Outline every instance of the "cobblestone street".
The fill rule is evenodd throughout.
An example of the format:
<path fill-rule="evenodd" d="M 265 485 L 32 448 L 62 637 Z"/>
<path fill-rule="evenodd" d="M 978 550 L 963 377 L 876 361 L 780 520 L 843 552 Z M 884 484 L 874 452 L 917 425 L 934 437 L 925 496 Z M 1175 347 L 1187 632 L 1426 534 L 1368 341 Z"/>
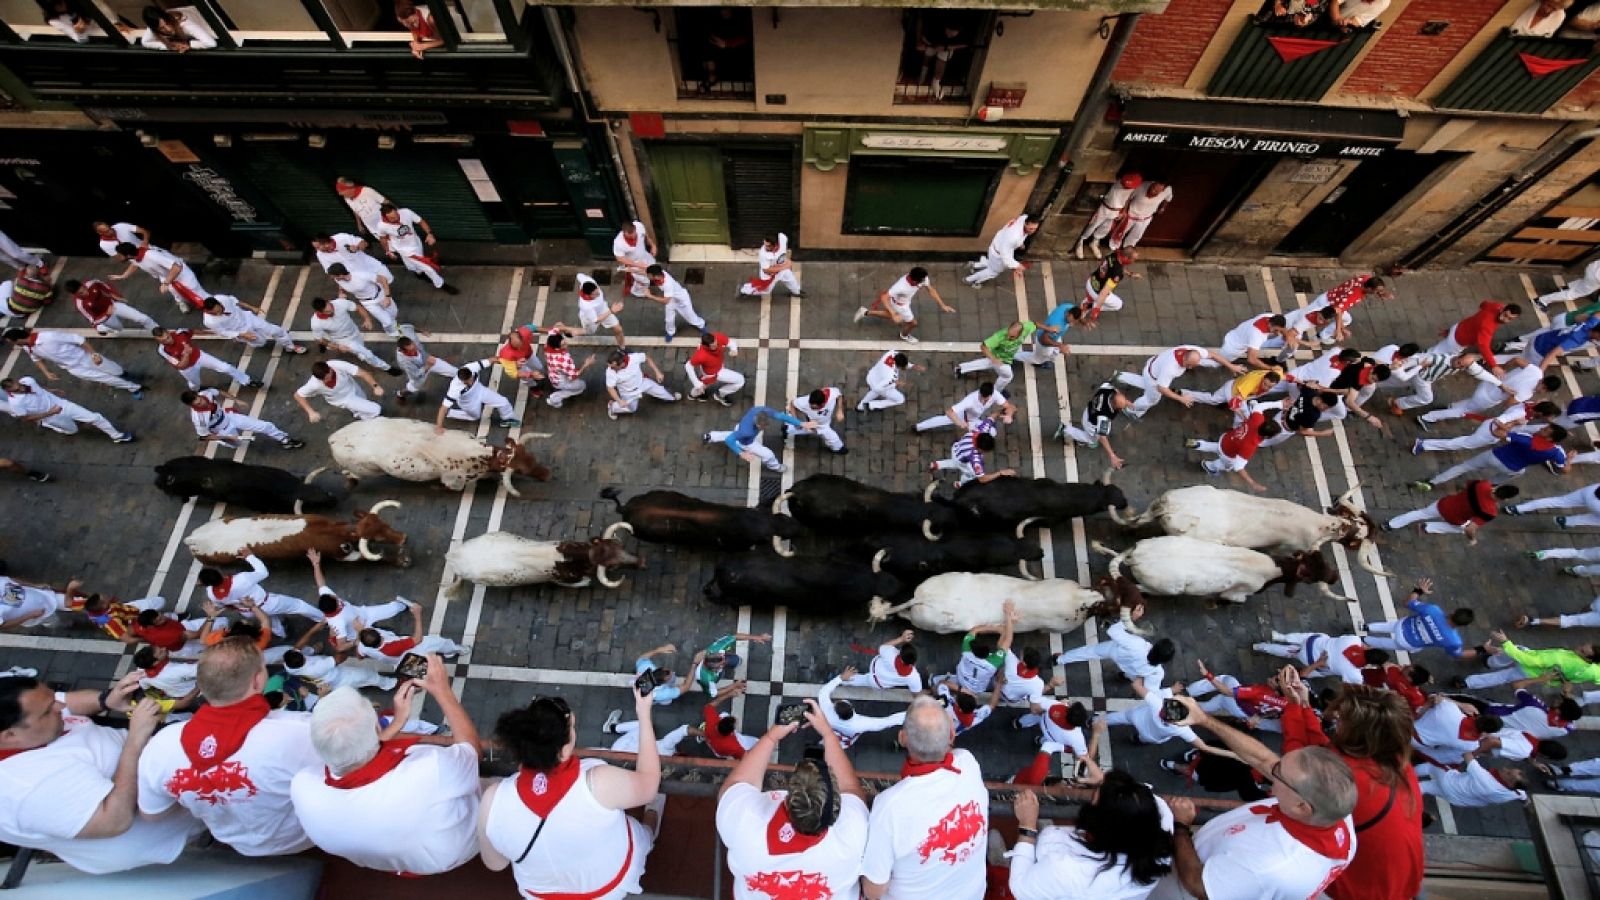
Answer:
<path fill-rule="evenodd" d="M 637 415 L 611 422 L 604 412 L 601 359 L 589 371 L 590 392 L 555 411 L 520 390 L 513 397 L 536 456 L 555 472 L 549 483 L 521 482 L 519 500 L 491 481 L 459 495 L 434 486 L 367 478 L 338 509 L 346 512 L 392 498 L 404 504 L 384 516 L 408 536 L 412 568 L 336 562 L 327 573 L 333 587 L 360 604 L 402 595 L 424 604 L 427 630 L 472 645 L 456 666 L 458 692 L 486 732 L 496 714 L 539 693 L 561 693 L 574 703 L 581 744 L 609 745 L 598 729 L 609 707 L 624 707 L 637 653 L 673 641 L 680 670 L 697 648 L 728 632 L 773 633 L 772 644 L 740 647 L 750 688 L 733 706 L 746 733 L 759 735 L 781 703 L 814 694 L 828 678 L 906 625 L 844 618 L 720 607 L 702 596 L 718 555 L 650 544 L 622 587 L 441 590 L 445 553 L 455 542 L 497 529 L 537 538 L 588 538 L 619 518 L 600 490 L 617 485 L 623 497 L 663 487 L 728 504 L 766 502 L 796 480 L 825 471 L 902 492 L 922 489 L 930 461 L 946 456 L 954 430 L 919 436 L 911 428 L 977 386 L 951 375 L 951 363 L 977 356 L 977 342 L 1021 315 L 1040 320 L 1057 301 L 1080 299 L 1089 262 L 1052 261 L 980 290 L 967 288 L 953 263 L 928 266 L 953 314 L 919 300 L 921 344 L 902 345 L 883 321 L 850 322 L 854 312 L 915 263 L 803 263 L 806 299 L 739 297 L 752 265 L 680 263 L 668 267 L 693 293 L 697 310 L 741 347 L 730 365 L 749 379 L 731 409 L 688 401 L 672 406 L 645 399 Z M 50 385 L 139 435 L 138 443 L 116 446 L 92 430 L 68 438 L 6 419 L 0 452 L 57 476 L 49 485 L 7 480 L 4 505 L 11 523 L 0 549 L 14 577 L 60 585 L 74 576 L 125 599 L 160 594 L 181 609 L 199 607 L 195 564 L 181 539 L 201 523 L 236 511 L 168 498 L 152 485 L 155 464 L 197 451 L 177 377 L 145 339 L 93 338 L 64 295 L 29 324 L 80 332 L 150 386 L 142 401 L 67 377 Z M 1304 589 L 1292 601 L 1276 588 L 1241 605 L 1209 610 L 1199 600 L 1154 600 L 1147 622 L 1180 647 L 1168 679 L 1194 681 L 1197 660 L 1247 681 L 1268 675 L 1274 662 L 1249 650 L 1272 630 L 1347 633 L 1364 621 L 1391 618 L 1415 578 L 1433 577 L 1441 607 L 1472 606 L 1479 616 L 1467 635 L 1475 644 L 1522 612 L 1575 612 L 1588 606 L 1595 586 L 1526 556 L 1532 549 L 1589 545 L 1590 535 L 1559 530 L 1548 515 L 1497 518 L 1472 549 L 1461 538 L 1398 532 L 1383 537 L 1382 559 L 1397 579 L 1375 579 L 1336 549 L 1349 606 Z M 1139 264 L 1143 277 L 1123 284 L 1124 311 L 1105 314 L 1097 330 L 1071 332 L 1072 354 L 1048 372 L 1020 365 L 1010 394 L 1021 410 L 990 463 L 1028 476 L 1087 481 L 1103 473 L 1103 454 L 1050 439 L 1065 409 L 1074 421 L 1097 383 L 1181 341 L 1217 346 L 1223 333 L 1254 312 L 1293 310 L 1354 272 Z M 1443 467 L 1445 455 L 1409 456 L 1417 425 L 1383 414 L 1383 431 L 1355 419 L 1337 424 L 1334 438 L 1291 441 L 1259 455 L 1249 471 L 1275 495 L 1319 508 L 1349 488 L 1382 519 L 1432 501 L 1406 485 Z M 430 350 L 457 363 L 490 355 L 506 326 L 576 320 L 572 269 L 507 268 L 449 270 L 462 293 L 449 298 L 406 276 L 397 283 L 401 318 L 431 333 Z M 1543 318 L 1527 300 L 1553 287 L 1548 277 L 1481 271 L 1407 274 L 1395 281 L 1396 300 L 1358 306 L 1351 344 L 1366 349 L 1410 339 L 1429 347 L 1438 332 L 1490 298 L 1521 301 L 1526 313 L 1502 338 L 1533 329 Z M 317 355 L 295 358 L 210 339 L 205 349 L 245 368 L 265 386 L 239 392 L 249 410 L 308 443 L 293 453 L 264 440 L 245 445 L 234 458 L 303 473 L 330 462 L 325 437 L 352 420 L 339 409 L 310 426 L 292 399 Z M 765 473 L 700 440 L 703 431 L 731 426 L 752 403 L 781 407 L 798 394 L 829 384 L 845 390 L 847 456 L 832 456 L 815 440 L 781 445 L 788 473 Z M 1114 479 L 1140 509 L 1166 490 L 1207 481 L 1183 438 L 1215 439 L 1230 424 L 1223 411 L 1166 401 L 1135 425 L 1120 420 L 1113 438 L 1129 466 Z M 98 684 L 127 670 L 132 656 L 74 616 L 0 637 L 0 663 L 34 667 L 58 685 Z M 331 288 L 319 269 L 249 263 L 230 277 L 201 278 L 213 292 L 235 294 L 306 337 L 310 301 Z M 1088 583 L 1106 570 L 1088 543 L 1127 547 L 1135 537 L 1100 515 L 1047 534 L 1044 573 Z M 664 342 L 658 306 L 631 298 L 621 318 L 632 348 L 648 353 L 679 391 L 694 332 Z M 1005 710 L 958 742 L 977 753 L 989 779 L 1005 779 L 1033 756 L 1029 738 L 1009 729 L 1017 710 Z M 893 346 L 927 368 L 911 375 L 907 405 L 879 413 L 856 413 L 866 367 Z M 1124 708 L 1133 696 L 1116 671 L 1093 665 L 1066 669 L 1068 693 L 1102 711 Z M 1100 750 L 1103 763 L 1133 770 L 1164 793 L 1181 789 L 1155 762 L 1178 747 L 1132 747 L 1120 728 Z M 1520 807 L 1443 812 L 1434 830 L 1497 836 L 1526 834 Z M 201 327 L 139 276 L 123 283 L 132 303 L 168 326 Z M 1524 499 L 1568 492 L 1591 480 L 1582 465 L 1560 478 L 1539 469 L 1518 480 Z M 900 758 L 886 733 L 866 737 L 853 752 L 862 771 L 896 772 Z M 918 635 L 925 673 L 952 671 L 961 636 Z M 313 596 L 309 567 L 284 563 L 266 583 L 269 591 Z M 386 377 L 385 414 L 432 419 L 444 382 L 434 379 L 423 403 L 396 406 Z M 106 260 L 73 257 L 57 270 L 58 280 L 104 276 L 117 268 Z M 1060 652 L 1097 639 L 1093 623 L 1078 632 L 1020 637 Z M 1430 653 L 1423 658 L 1440 689 L 1475 665 Z M 1592 637 L 1582 630 L 1512 633 L 1533 646 L 1573 645 Z M 657 713 L 658 731 L 699 718 L 700 694 Z M 905 702 L 847 689 L 869 714 L 887 715 Z M 1600 740 L 1587 728 L 1569 743 L 1577 758 L 1600 754 Z M 0 370 L 7 376 L 36 374 L 27 358 L 13 349 Z M 1594 392 L 1594 374 L 1563 371 L 1570 393 Z M 1201 369 L 1176 385 L 1212 389 L 1224 375 Z M 830 552 L 838 543 L 820 535 L 798 542 L 801 553 Z M 577 360 L 611 346 L 603 334 L 578 341 Z M 1469 390 L 1470 379 L 1451 378 L 1440 386 L 1445 403 Z M 391 342 L 379 333 L 368 342 L 387 358 Z M 779 450 L 782 433 L 771 427 L 766 445 Z"/>

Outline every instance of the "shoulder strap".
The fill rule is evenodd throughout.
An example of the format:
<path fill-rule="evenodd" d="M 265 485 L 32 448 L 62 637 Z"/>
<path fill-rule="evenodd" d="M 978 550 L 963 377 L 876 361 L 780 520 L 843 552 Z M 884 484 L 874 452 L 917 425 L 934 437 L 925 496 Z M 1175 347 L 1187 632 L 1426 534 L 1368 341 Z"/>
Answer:
<path fill-rule="evenodd" d="M 1397 786 L 1390 786 L 1388 796 L 1384 805 L 1373 817 L 1355 826 L 1355 832 L 1360 833 L 1376 825 L 1385 818 L 1392 808 L 1396 798 Z"/>

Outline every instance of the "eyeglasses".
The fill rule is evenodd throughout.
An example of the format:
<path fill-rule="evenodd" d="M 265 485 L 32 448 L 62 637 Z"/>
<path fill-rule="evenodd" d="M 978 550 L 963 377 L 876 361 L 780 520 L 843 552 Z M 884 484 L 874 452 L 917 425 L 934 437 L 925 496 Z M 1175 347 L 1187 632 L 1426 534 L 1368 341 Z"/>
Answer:
<path fill-rule="evenodd" d="M 1281 757 L 1269 770 L 1269 779 L 1276 784 L 1280 784 L 1292 791 L 1315 813 L 1315 806 L 1290 782 L 1282 774 L 1283 761 Z"/>

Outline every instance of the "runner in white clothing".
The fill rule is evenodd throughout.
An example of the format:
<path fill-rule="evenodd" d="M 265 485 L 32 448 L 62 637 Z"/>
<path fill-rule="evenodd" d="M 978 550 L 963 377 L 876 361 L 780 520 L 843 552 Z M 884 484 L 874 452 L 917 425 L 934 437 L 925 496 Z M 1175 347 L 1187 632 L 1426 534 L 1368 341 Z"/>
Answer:
<path fill-rule="evenodd" d="M 1337 676 L 1346 684 L 1358 685 L 1364 683 L 1362 667 L 1387 662 L 1387 654 L 1382 651 L 1367 648 L 1359 636 L 1351 635 L 1332 637 L 1323 633 L 1280 633 L 1273 630 L 1270 642 L 1257 642 L 1251 647 L 1258 652 L 1296 661 L 1301 665 L 1316 667 L 1305 677 Z"/>
<path fill-rule="evenodd" d="M 1525 403 L 1538 393 L 1553 393 L 1565 386 L 1559 375 L 1546 375 L 1536 366 L 1526 365 L 1519 360 L 1507 364 L 1499 385 L 1483 381 L 1472 395 L 1447 407 L 1429 412 L 1418 417 L 1419 424 L 1426 430 L 1429 425 L 1487 411 L 1507 402 Z"/>
<path fill-rule="evenodd" d="M 853 320 L 857 324 L 867 317 L 885 319 L 897 325 L 901 339 L 909 343 L 920 342 L 912 333 L 919 325 L 912 303 L 921 290 L 925 289 L 944 313 L 952 313 L 956 310 L 944 302 L 938 291 L 931 283 L 931 279 L 925 268 L 919 266 L 913 268 L 877 297 L 871 305 L 858 308 Z"/>
<path fill-rule="evenodd" d="M 240 437 L 249 433 L 258 433 L 278 442 L 286 449 L 294 450 L 304 447 L 304 442 L 294 439 L 273 423 L 240 412 L 232 405 L 239 403 L 239 398 L 219 389 L 212 388 L 199 391 L 184 391 L 179 398 L 190 410 L 191 419 L 196 433 L 202 443 L 219 442 L 230 447 L 237 447 Z"/>
<path fill-rule="evenodd" d="M 87 281 L 65 280 L 63 287 L 72 294 L 74 305 L 79 312 L 95 329 L 98 334 L 109 336 L 119 334 L 130 327 L 145 333 L 159 326 L 156 321 L 131 305 L 125 302 L 121 294 L 108 284 L 95 278 Z"/>
<path fill-rule="evenodd" d="M 82 380 L 128 391 L 137 399 L 142 398 L 142 385 L 124 377 L 124 370 L 119 364 L 103 356 L 87 343 L 85 338 L 65 332 L 37 330 L 20 326 L 4 331 L 4 339 L 9 343 L 24 350 L 42 375 L 49 381 L 59 381 L 59 376 L 46 365 L 47 361 L 60 366 L 69 373 Z"/>
<path fill-rule="evenodd" d="M 601 326 L 611 331 L 619 348 L 626 347 L 626 339 L 617 314 L 624 310 L 625 304 L 621 301 L 608 305 L 603 291 L 597 282 L 588 275 L 579 273 L 575 276 L 579 307 L 579 322 L 586 334 L 595 334 Z"/>
<path fill-rule="evenodd" d="M 850 701 L 832 699 L 833 691 L 840 686 L 850 682 L 858 676 L 855 666 L 848 666 L 840 674 L 829 681 L 819 690 L 816 702 L 832 734 L 836 736 L 842 748 L 848 749 L 865 734 L 882 731 L 901 726 L 905 719 L 905 711 L 883 717 L 868 716 L 858 712 Z"/>
<path fill-rule="evenodd" d="M 397 595 L 392 602 L 372 605 L 357 605 L 346 602 L 327 585 L 321 564 L 322 555 L 314 548 L 307 551 L 306 556 L 312 567 L 313 578 L 318 590 L 317 606 L 321 612 L 337 652 L 344 653 L 354 649 L 360 630 L 366 626 L 371 626 L 408 611 L 420 622 L 421 610 L 419 605 Z"/>
<path fill-rule="evenodd" d="M 1140 418 L 1164 396 L 1190 407 L 1196 401 L 1170 388 L 1173 381 L 1185 372 L 1196 367 L 1224 367 L 1236 375 L 1243 374 L 1245 369 L 1224 358 L 1219 352 L 1192 345 L 1180 345 L 1150 358 L 1140 373 L 1120 372 L 1116 379 L 1127 385 L 1144 389 L 1142 394 L 1124 413 L 1134 418 Z"/>
<path fill-rule="evenodd" d="M 338 233 L 314 235 L 311 240 L 313 249 L 320 264 L 326 273 L 335 263 L 343 264 L 352 272 L 365 272 L 375 274 L 389 274 L 388 268 L 379 260 L 367 252 L 370 245 L 366 240 L 355 234 L 342 232 Z"/>
<path fill-rule="evenodd" d="M 450 383 L 436 417 L 434 433 L 443 435 L 445 418 L 476 423 L 489 411 L 494 412 L 500 427 L 515 428 L 521 424 L 509 400 L 485 383 L 484 371 L 492 371 L 499 365 L 492 358 L 464 364 Z"/>
<path fill-rule="evenodd" d="M 916 633 L 908 629 L 895 639 L 880 645 L 866 673 L 856 675 L 843 681 L 849 686 L 873 688 L 879 690 L 890 690 L 905 688 L 915 695 L 923 690 L 922 675 L 915 665 L 918 657 L 916 649 L 912 642 Z"/>
<path fill-rule="evenodd" d="M 207 328 L 222 337 L 234 339 L 247 346 L 257 348 L 266 346 L 268 342 L 274 342 L 285 351 L 297 355 L 307 353 L 306 348 L 296 343 L 286 329 L 267 320 L 260 308 L 249 305 L 230 295 L 213 295 L 205 300 L 203 306 L 203 321 Z"/>
<path fill-rule="evenodd" d="M 1152 180 L 1143 184 L 1143 189 L 1131 196 L 1123 215 L 1112 228 L 1109 243 L 1110 250 L 1116 250 L 1122 247 L 1134 247 L 1138 245 L 1154 216 L 1164 209 L 1173 200 L 1173 192 L 1171 187 L 1157 180 Z"/>
<path fill-rule="evenodd" d="M 118 244 L 116 259 L 128 261 L 123 272 L 108 276 L 108 281 L 122 281 L 136 270 L 143 271 L 158 281 L 160 294 L 170 294 L 182 313 L 200 309 L 204 299 L 211 295 L 203 287 L 187 263 L 167 250 L 147 244 L 140 246 L 129 243 Z"/>
<path fill-rule="evenodd" d="M 108 257 L 117 257 L 119 244 L 133 244 L 136 248 L 150 244 L 150 234 L 147 229 L 127 222 L 107 223 L 103 221 L 92 222 L 100 248 Z M 39 260 L 33 260 L 34 264 L 39 264 Z"/>
<path fill-rule="evenodd" d="M 1008 425 L 1013 421 L 1017 409 L 1005 396 L 997 391 L 992 381 L 986 381 L 946 410 L 945 414 L 924 419 L 915 426 L 915 431 L 919 433 L 954 426 L 963 433 L 969 430 L 979 421 L 985 418 L 994 418 Z M 991 416 L 991 411 L 997 408 L 999 412 Z"/>
<path fill-rule="evenodd" d="M 270 574 L 263 561 L 252 553 L 243 560 L 250 568 L 250 572 L 238 572 L 225 576 L 217 568 L 203 567 L 198 574 L 197 581 L 208 601 L 219 606 L 246 609 L 256 607 L 270 618 L 272 634 L 282 637 L 285 633 L 280 618 L 285 615 L 296 615 L 319 624 L 323 621 L 323 615 L 318 608 L 297 597 L 268 592 L 260 585 Z"/>
<path fill-rule="evenodd" d="M 857 411 L 880 410 L 904 404 L 907 400 L 899 387 L 903 372 L 925 369 L 921 364 L 912 364 L 903 352 L 891 350 L 882 355 L 866 373 L 865 380 L 868 389 L 856 407 Z"/>
<path fill-rule="evenodd" d="M 348 298 L 340 296 L 330 300 L 320 297 L 311 300 L 312 314 L 309 322 L 313 338 L 324 348 L 351 355 L 366 365 L 389 374 L 402 374 L 400 368 L 387 363 L 365 346 L 362 328 L 372 329 L 373 321 L 366 309 Z M 359 314 L 363 326 L 357 326 L 351 313 Z"/>
<path fill-rule="evenodd" d="M 355 660 L 339 663 L 334 657 L 320 655 L 299 649 L 291 649 L 283 655 L 282 662 L 285 672 L 311 684 L 318 691 L 325 689 L 330 691 L 345 688 L 359 689 L 375 687 L 385 691 L 393 689 L 397 683 L 395 678 L 380 675 L 377 671 Z"/>
<path fill-rule="evenodd" d="M 56 613 L 68 607 L 69 597 L 77 597 L 82 583 L 76 580 L 69 582 L 64 591 L 58 592 L 48 585 L 23 581 L 0 574 L 0 630 L 10 631 L 23 626 L 31 627 L 51 621 Z M 0 572 L 5 570 L 0 565 Z"/>
<path fill-rule="evenodd" d="M 381 206 L 389 202 L 384 195 L 372 188 L 361 184 L 347 177 L 340 176 L 335 180 L 335 190 L 348 207 L 358 223 L 368 234 L 376 236 L 381 220 Z"/>
<path fill-rule="evenodd" d="M 1600 289 L 1600 259 L 1595 259 L 1588 263 L 1580 277 L 1567 283 L 1565 287 L 1537 297 L 1534 303 L 1541 310 L 1548 310 L 1549 306 L 1558 302 L 1576 302 Z"/>
<path fill-rule="evenodd" d="M 459 294 L 459 289 L 445 282 L 435 248 L 436 240 L 432 227 L 424 219 L 409 208 L 402 208 L 386 203 L 380 207 L 381 220 L 375 233 L 389 257 L 400 259 L 407 270 L 429 281 L 434 287 L 452 295 Z"/>
<path fill-rule="evenodd" d="M 769 295 L 777 284 L 788 289 L 791 296 L 802 299 L 806 296 L 794 272 L 789 253 L 787 234 L 779 232 L 774 235 L 765 237 L 758 251 L 758 276 L 741 285 L 740 294 L 748 296 Z"/>
<path fill-rule="evenodd" d="M 1464 769 L 1442 769 L 1434 766 L 1426 776 L 1419 776 L 1418 782 L 1422 793 L 1439 797 L 1455 808 L 1475 808 L 1513 802 L 1529 802 L 1530 796 L 1523 786 L 1522 772 L 1515 768 L 1486 769 L 1471 753 L 1465 755 Z"/>
<path fill-rule="evenodd" d="M 62 434 L 76 434 L 80 425 L 90 425 L 104 433 L 115 443 L 127 443 L 136 440 L 134 433 L 119 429 L 104 416 L 66 399 L 60 393 L 43 388 L 30 375 L 15 379 L 9 378 L 0 381 L 0 390 L 4 390 L 7 410 L 12 416 Z"/>
<path fill-rule="evenodd" d="M 459 367 L 455 364 L 430 354 L 420 338 L 418 330 L 411 324 L 399 324 L 400 337 L 395 340 L 395 365 L 405 376 L 407 380 L 404 388 L 396 392 L 396 399 L 401 402 L 421 393 L 429 375 L 443 376 L 447 381 L 454 378 Z M 419 332 L 431 336 L 431 332 Z"/>
<path fill-rule="evenodd" d="M 133 666 L 142 676 L 139 683 L 142 688 L 158 692 L 175 703 L 177 708 L 188 708 L 198 697 L 197 679 L 198 666 L 191 662 L 176 662 L 171 660 L 169 651 L 145 644 L 137 648 L 132 659 Z"/>
<path fill-rule="evenodd" d="M 970 286 L 977 287 L 1007 272 L 1025 268 L 1026 264 L 1016 260 L 1015 255 L 1024 245 L 1030 236 L 1038 230 L 1039 222 L 1030 220 L 1028 214 L 1021 214 L 1006 223 L 994 236 L 985 256 L 968 265 L 971 272 L 964 280 Z"/>
<path fill-rule="evenodd" d="M 1142 684 L 1145 688 L 1153 690 L 1161 686 L 1165 676 L 1164 663 L 1175 657 L 1176 647 L 1170 639 L 1163 638 L 1153 643 L 1131 632 L 1123 622 L 1119 621 L 1106 628 L 1106 640 L 1071 650 L 1059 656 L 1057 662 L 1062 665 L 1095 660 L 1111 660 L 1129 681 Z M 1143 617 L 1143 606 L 1132 611 L 1131 618 L 1136 621 Z"/>
<path fill-rule="evenodd" d="M 664 376 L 651 358 L 642 353 L 630 353 L 620 348 L 610 352 L 605 378 L 606 389 L 610 398 L 607 409 L 609 418 L 614 420 L 620 415 L 637 413 L 640 397 L 647 395 L 666 402 L 676 402 L 682 399 L 682 393 L 667 391 L 660 382 Z M 647 363 L 653 376 L 646 377 L 643 370 Z"/>
<path fill-rule="evenodd" d="M 398 336 L 399 332 L 397 326 L 398 308 L 392 296 L 392 280 L 386 272 L 378 273 L 353 272 L 340 262 L 328 268 L 328 274 L 338 283 L 340 296 L 353 298 L 363 306 L 376 320 L 387 335 Z"/>
<path fill-rule="evenodd" d="M 398 664 L 408 652 L 422 655 L 435 654 L 449 659 L 470 651 L 470 646 L 462 645 L 442 636 L 421 634 L 425 617 L 418 615 L 414 617 L 413 633 L 405 638 L 383 628 L 369 627 L 363 628 L 358 632 L 355 650 L 359 657 L 393 665 Z"/>
<path fill-rule="evenodd" d="M 201 387 L 201 372 L 207 370 L 221 373 L 245 387 L 255 386 L 254 382 L 246 372 L 200 349 L 194 342 L 194 333 L 187 329 L 165 329 L 157 327 L 150 330 L 157 343 L 157 350 L 162 359 L 182 376 L 189 389 L 198 391 Z"/>
<path fill-rule="evenodd" d="M 694 309 L 689 292 L 659 264 L 650 266 L 645 270 L 649 283 L 646 297 L 663 306 L 665 319 L 665 339 L 670 343 L 676 334 L 676 321 L 680 317 L 691 326 L 704 333 L 706 329 L 706 322 Z"/>
<path fill-rule="evenodd" d="M 648 268 L 656 264 L 656 244 L 646 231 L 642 222 L 632 221 L 624 224 L 613 242 L 613 254 L 619 269 L 625 272 L 623 291 L 638 299 L 647 296 L 650 279 L 647 273 Z"/>
<path fill-rule="evenodd" d="M 359 385 L 359 381 L 365 381 L 377 397 L 383 396 L 383 390 L 370 375 L 347 361 L 317 361 L 312 367 L 311 377 L 295 394 L 295 400 L 313 424 L 323 418 L 307 402 L 310 397 L 322 396 L 329 405 L 351 412 L 357 419 L 372 419 L 381 415 L 382 409 L 379 404 L 370 400 Z"/>
<path fill-rule="evenodd" d="M 821 438 L 829 450 L 836 454 L 845 454 L 849 452 L 834 426 L 844 423 L 843 403 L 844 399 L 841 389 L 835 387 L 817 388 L 808 394 L 794 397 L 789 404 L 790 412 L 800 420 L 816 424 L 815 430 L 807 430 L 799 426 L 786 426 L 786 433 L 792 437 L 813 435 Z"/>
<path fill-rule="evenodd" d="M 1299 347 L 1299 332 L 1288 324 L 1286 317 L 1270 313 L 1255 316 L 1242 322 L 1224 336 L 1220 350 L 1222 356 L 1236 362 L 1243 361 L 1253 368 L 1267 369 L 1279 364 L 1277 359 L 1262 359 L 1261 351 L 1266 348 L 1270 341 L 1276 340 L 1277 346 L 1273 349 L 1287 349 L 1290 353 L 1280 355 L 1278 359 L 1292 358 L 1292 351 Z"/>
<path fill-rule="evenodd" d="M 1130 171 L 1122 175 L 1106 190 L 1095 213 L 1085 227 L 1074 248 L 1075 258 L 1083 259 L 1085 246 L 1089 247 L 1097 259 L 1103 256 L 1103 245 L 1133 194 L 1141 186 L 1143 179 L 1139 173 Z"/>

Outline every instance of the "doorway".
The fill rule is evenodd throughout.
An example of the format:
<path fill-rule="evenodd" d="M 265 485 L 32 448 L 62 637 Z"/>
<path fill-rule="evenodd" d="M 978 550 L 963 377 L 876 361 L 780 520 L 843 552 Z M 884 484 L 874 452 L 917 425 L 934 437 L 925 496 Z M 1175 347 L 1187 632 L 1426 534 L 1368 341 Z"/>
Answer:
<path fill-rule="evenodd" d="M 1153 219 L 1140 243 L 1140 247 L 1160 247 L 1196 250 L 1245 197 L 1249 195 L 1271 169 L 1276 160 L 1272 157 L 1241 154 L 1213 153 L 1157 147 L 1138 147 L 1127 155 L 1121 171 L 1140 173 L 1146 182 L 1155 179 L 1172 185 L 1173 199 L 1163 211 Z"/>
<path fill-rule="evenodd" d="M 758 247 L 766 236 L 784 232 L 795 238 L 798 226 L 795 199 L 796 145 L 786 144 L 766 147 L 728 147 L 723 149 L 725 192 L 729 205 L 728 211 L 731 245 L 737 248 Z"/>
<path fill-rule="evenodd" d="M 1324 257 L 1338 257 L 1345 248 L 1395 206 L 1397 202 L 1454 155 L 1441 153 L 1421 154 L 1409 151 L 1389 150 L 1381 159 L 1365 160 L 1286 236 L 1274 252 L 1281 255 Z"/>
<path fill-rule="evenodd" d="M 675 244 L 708 244 L 729 245 L 730 237 L 722 153 L 718 148 L 704 145 L 655 145 L 648 149 L 655 186 L 665 218 L 668 242 Z"/>

